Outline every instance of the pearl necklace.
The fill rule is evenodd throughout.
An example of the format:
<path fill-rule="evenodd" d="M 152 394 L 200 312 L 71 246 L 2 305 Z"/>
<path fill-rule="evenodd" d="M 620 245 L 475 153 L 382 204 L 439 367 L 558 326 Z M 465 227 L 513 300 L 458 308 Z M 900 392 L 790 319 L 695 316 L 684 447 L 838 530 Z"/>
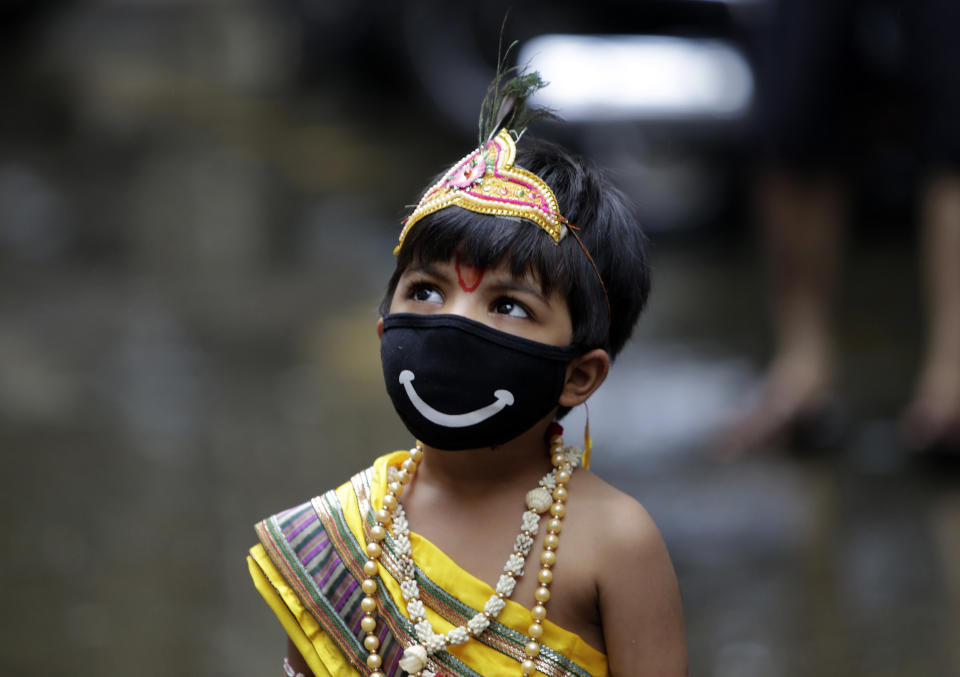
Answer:
<path fill-rule="evenodd" d="M 382 508 L 375 513 L 376 524 L 370 528 L 362 589 L 366 596 L 360 602 L 365 615 L 360 626 L 367 633 L 363 643 L 369 653 L 366 662 L 372 677 L 386 677 L 380 670 L 382 659 L 378 652 L 380 639 L 376 636 L 377 583 L 378 561 L 383 552 L 381 544 L 392 525 L 401 578 L 401 591 L 419 643 L 406 647 L 399 666 L 413 677 L 433 677 L 436 673 L 426 668 L 429 656 L 451 645 L 460 645 L 483 633 L 500 614 L 516 585 L 516 577 L 521 575 L 539 527 L 540 515 L 550 510 L 551 516 L 540 559 L 541 565 L 535 597 L 536 603 L 531 610 L 532 622 L 527 631 L 529 639 L 524 648 L 527 658 L 521 662 L 522 676 L 529 677 L 535 673 L 534 659 L 540 654 L 539 640 L 542 636 L 549 591 L 567 495 L 566 485 L 580 461 L 580 449 L 564 447 L 561 435 L 557 432 L 550 437 L 551 462 L 554 467 L 525 498 L 529 509 L 523 514 L 521 530 L 492 595 L 483 607 L 465 626 L 458 626 L 443 634 L 436 633 L 426 616 L 416 579 L 406 515 L 398 500 L 415 473 L 423 454 L 420 444 L 413 448 L 399 469 L 389 467 L 387 488 Z"/>

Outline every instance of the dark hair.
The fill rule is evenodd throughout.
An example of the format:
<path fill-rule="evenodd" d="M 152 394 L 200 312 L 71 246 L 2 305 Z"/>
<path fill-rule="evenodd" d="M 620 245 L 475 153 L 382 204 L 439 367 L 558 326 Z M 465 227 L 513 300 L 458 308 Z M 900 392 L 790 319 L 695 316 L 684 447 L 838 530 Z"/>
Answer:
<path fill-rule="evenodd" d="M 427 263 L 450 261 L 458 251 L 463 261 L 482 269 L 507 263 L 513 275 L 520 276 L 532 271 L 538 278 L 546 295 L 558 288 L 567 300 L 573 328 L 573 343 L 585 352 L 600 346 L 614 358 L 626 343 L 646 302 L 650 286 L 644 236 L 622 193 L 614 187 L 601 171 L 556 144 L 526 136 L 517 145 L 515 164 L 536 174 L 546 182 L 555 193 L 561 213 L 572 224 L 594 260 L 609 296 L 610 317 L 602 286 L 588 258 L 574 237 L 569 234 L 557 245 L 542 229 L 529 222 L 480 214 L 457 207 L 447 207 L 424 217 L 408 232 L 379 310 L 385 316 L 401 275 L 412 262 Z"/>

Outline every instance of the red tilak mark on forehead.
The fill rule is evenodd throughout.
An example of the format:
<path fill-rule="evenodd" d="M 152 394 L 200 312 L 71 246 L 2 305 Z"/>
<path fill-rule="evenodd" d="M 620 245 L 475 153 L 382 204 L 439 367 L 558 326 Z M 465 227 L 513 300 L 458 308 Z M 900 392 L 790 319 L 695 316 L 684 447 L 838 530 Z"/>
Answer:
<path fill-rule="evenodd" d="M 455 267 L 458 277 L 458 282 L 461 288 L 466 292 L 471 293 L 477 289 L 481 282 L 485 273 L 485 269 L 479 269 L 469 264 L 461 263 L 459 251 L 457 252 L 455 262 Z"/>

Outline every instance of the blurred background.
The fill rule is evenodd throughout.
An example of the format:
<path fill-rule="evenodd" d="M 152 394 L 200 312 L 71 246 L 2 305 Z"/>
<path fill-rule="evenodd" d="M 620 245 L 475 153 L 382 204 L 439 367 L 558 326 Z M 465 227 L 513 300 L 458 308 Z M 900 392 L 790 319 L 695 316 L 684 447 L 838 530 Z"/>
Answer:
<path fill-rule="evenodd" d="M 497 62 L 497 39 L 509 2 L 297 0 L 9 0 L 0 6 L 0 422 L 2 527 L 0 672 L 6 675 L 279 675 L 284 633 L 249 581 L 244 560 L 255 521 L 340 483 L 375 457 L 410 443 L 383 390 L 375 331 L 376 307 L 388 277 L 399 222 L 428 179 L 475 146 L 478 105 Z M 952 373 L 931 365 L 926 275 L 932 250 L 957 259 L 949 237 L 924 248 L 929 176 L 947 176 L 945 213 L 950 213 L 949 154 L 952 117 L 937 140 L 915 138 L 937 104 L 915 88 L 909 46 L 928 37 L 906 29 L 901 2 L 806 3 L 850 10 L 816 25 L 846 27 L 826 34 L 783 19 L 789 0 L 543 2 L 513 3 L 505 37 L 554 84 L 542 94 L 568 121 L 535 130 L 597 160 L 636 203 L 650 238 L 655 284 L 649 311 L 591 407 L 595 471 L 642 501 L 660 525 L 678 570 L 688 626 L 691 676 L 748 677 L 960 675 L 960 474 L 948 454 L 960 447 L 947 426 L 923 428 L 921 454 L 907 452 L 902 413 L 920 429 L 933 415 L 909 409 L 919 372 Z M 763 408 L 788 390 L 766 368 L 784 354 L 783 287 L 781 248 L 829 263 L 807 321 L 830 335 L 830 359 L 806 363 L 822 379 L 774 412 Z M 832 73 L 831 44 L 863 65 L 851 81 L 871 84 L 869 97 L 840 80 L 822 90 L 787 69 L 815 62 Z M 847 122 L 871 137 L 847 153 L 841 115 L 794 107 L 792 97 L 834 105 L 839 90 L 857 99 Z M 770 214 L 809 224 L 834 223 L 821 244 L 778 245 Z M 939 71 L 936 91 L 960 90 L 948 69 Z M 960 425 L 960 400 L 941 419 Z"/>

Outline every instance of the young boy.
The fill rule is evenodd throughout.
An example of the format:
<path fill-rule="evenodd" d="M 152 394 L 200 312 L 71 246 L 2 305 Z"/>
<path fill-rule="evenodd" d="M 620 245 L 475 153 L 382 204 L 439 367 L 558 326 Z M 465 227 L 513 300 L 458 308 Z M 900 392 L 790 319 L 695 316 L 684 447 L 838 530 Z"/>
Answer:
<path fill-rule="evenodd" d="M 388 394 L 417 443 L 411 451 L 389 454 L 339 488 L 257 524 L 259 542 L 248 559 L 254 582 L 289 634 L 284 674 L 344 677 L 355 675 L 595 675 L 683 677 L 687 670 L 682 611 L 674 572 L 659 532 L 642 505 L 584 469 L 589 454 L 563 444 L 556 419 L 588 399 L 606 378 L 611 360 L 624 345 L 646 301 L 649 285 L 642 234 L 620 195 L 599 172 L 557 146 L 519 135 L 508 123 L 430 188 L 405 224 L 377 328 Z"/>

